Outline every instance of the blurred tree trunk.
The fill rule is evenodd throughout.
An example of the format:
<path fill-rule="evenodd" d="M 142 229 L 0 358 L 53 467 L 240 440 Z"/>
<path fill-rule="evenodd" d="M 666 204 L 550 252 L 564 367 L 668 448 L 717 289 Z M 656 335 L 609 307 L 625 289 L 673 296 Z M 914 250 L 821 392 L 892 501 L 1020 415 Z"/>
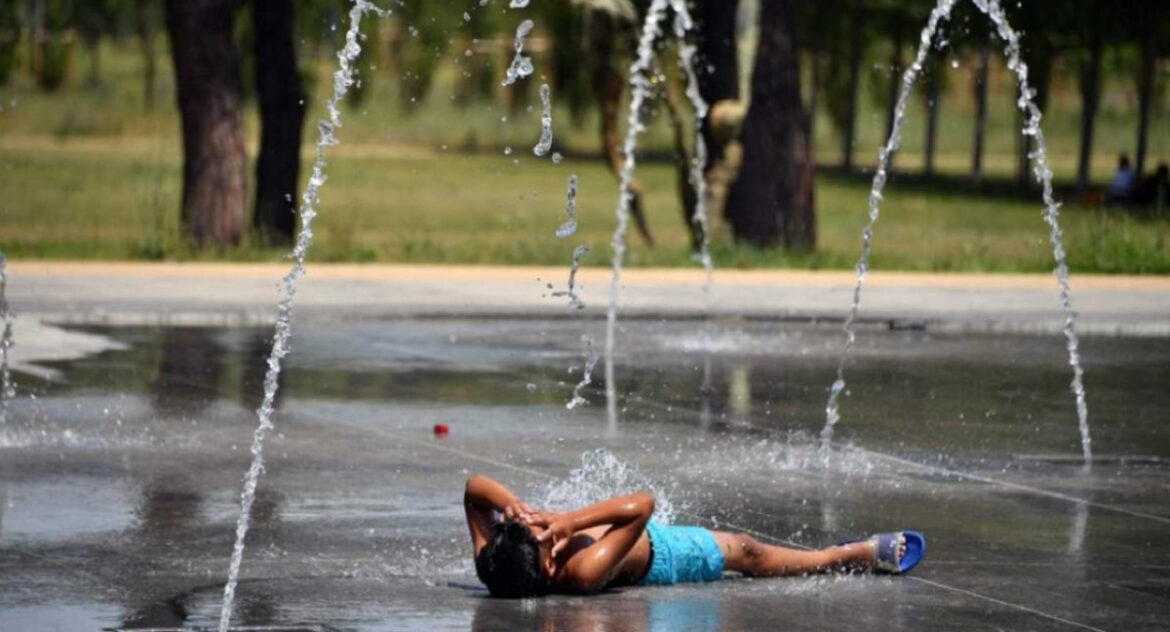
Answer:
<path fill-rule="evenodd" d="M 1103 39 L 1099 29 L 1094 29 L 1090 38 L 1088 57 L 1083 64 L 1080 84 L 1082 108 L 1080 148 L 1078 158 L 1077 187 L 1078 193 L 1086 193 L 1091 182 L 1091 162 L 1096 116 L 1099 104 L 1101 63 L 1103 54 Z"/>
<path fill-rule="evenodd" d="M 98 87 L 101 83 L 100 74 L 100 36 L 92 36 L 88 35 L 84 38 L 90 62 L 89 75 L 87 82 L 90 87 Z"/>
<path fill-rule="evenodd" d="M 60 88 L 68 77 L 73 45 L 70 30 L 76 19 L 75 12 L 76 6 L 68 2 L 55 1 L 47 3 L 38 1 L 35 6 L 35 29 L 34 46 L 36 53 L 34 57 L 34 68 L 38 87 L 47 92 L 54 92 Z"/>
<path fill-rule="evenodd" d="M 815 247 L 816 228 L 813 201 L 813 174 L 808 133 L 808 119 L 801 99 L 799 62 L 795 38 L 796 21 L 795 0 L 762 0 L 761 5 L 760 40 L 753 71 L 751 102 L 741 138 L 744 149 L 743 163 L 738 180 L 732 185 L 725 213 L 736 239 L 761 247 L 770 247 L 781 243 L 790 248 L 808 250 Z"/>
<path fill-rule="evenodd" d="M 938 121 L 942 91 L 943 73 L 946 66 L 945 53 L 939 52 L 930 63 L 929 70 L 924 79 L 925 85 L 927 114 L 924 151 L 924 175 L 929 176 L 934 175 L 934 168 Z"/>
<path fill-rule="evenodd" d="M 989 36 L 980 44 L 978 65 L 974 79 L 975 83 L 974 87 L 976 107 L 971 178 L 973 186 L 981 186 L 983 177 L 983 162 L 987 115 L 987 89 L 990 55 L 991 49 Z"/>
<path fill-rule="evenodd" d="M 903 42 L 903 35 L 900 23 L 895 22 L 891 36 L 891 56 L 889 62 L 889 68 L 887 104 L 887 114 L 885 132 L 882 140 L 883 144 L 892 135 L 903 70 L 902 62 Z M 889 154 L 888 161 L 888 171 L 893 171 L 896 152 Z"/>
<path fill-rule="evenodd" d="M 1141 44 L 1141 63 L 1138 82 L 1139 110 L 1138 132 L 1135 161 L 1135 175 L 1140 179 L 1144 173 L 1145 162 L 1148 149 L 1148 131 L 1151 107 L 1153 99 L 1156 64 L 1156 41 L 1152 34 L 1144 38 Z"/>
<path fill-rule="evenodd" d="M 156 38 L 160 18 L 159 11 L 159 0 L 137 0 L 135 15 L 136 22 L 135 26 L 143 59 L 143 82 L 144 108 L 149 111 L 153 109 L 154 105 L 156 78 Z"/>
<path fill-rule="evenodd" d="M 21 36 L 21 29 L 20 12 L 15 3 L 0 3 L 0 86 L 6 86 L 11 78 L 16 65 L 17 51 Z"/>
<path fill-rule="evenodd" d="M 232 0 L 166 0 L 167 27 L 171 43 L 178 103 L 182 121 L 184 164 L 181 221 L 186 236 L 199 246 L 233 246 L 239 243 L 246 198 L 246 159 L 242 121 L 242 91 L 238 58 L 233 39 L 236 2 Z"/>
<path fill-rule="evenodd" d="M 862 60 L 863 46 L 862 30 L 863 26 L 863 18 L 861 4 L 855 1 L 850 9 L 850 37 L 848 67 L 848 92 L 847 121 L 842 140 L 842 169 L 853 170 L 853 152 L 855 144 L 856 124 L 858 105 L 860 69 Z"/>
<path fill-rule="evenodd" d="M 77 7 L 76 21 L 89 61 L 89 75 L 86 82 L 89 87 L 96 87 L 100 85 L 100 40 L 106 26 L 105 21 L 104 7 L 95 0 L 88 2 L 82 3 Z"/>
<path fill-rule="evenodd" d="M 699 3 L 697 22 L 699 30 L 697 40 L 699 66 L 698 73 L 700 94 L 709 106 L 713 106 L 719 101 L 739 99 L 739 76 L 738 53 L 735 29 L 739 0 L 703 0 Z M 702 134 L 708 150 L 704 172 L 723 159 L 723 147 L 711 130 L 710 108 L 702 126 Z"/>
<path fill-rule="evenodd" d="M 807 111 L 810 141 L 815 137 L 815 125 L 823 79 L 822 56 L 820 52 L 815 50 L 810 50 L 808 55 L 810 70 L 810 78 L 808 84 L 809 91 Z"/>
<path fill-rule="evenodd" d="M 305 111 L 304 97 L 298 72 L 294 36 L 295 21 L 293 0 L 251 0 L 254 30 L 255 73 L 261 120 L 260 146 L 256 166 L 256 193 L 253 224 L 260 238 L 270 245 L 287 245 L 292 243 L 295 227 L 302 130 Z"/>

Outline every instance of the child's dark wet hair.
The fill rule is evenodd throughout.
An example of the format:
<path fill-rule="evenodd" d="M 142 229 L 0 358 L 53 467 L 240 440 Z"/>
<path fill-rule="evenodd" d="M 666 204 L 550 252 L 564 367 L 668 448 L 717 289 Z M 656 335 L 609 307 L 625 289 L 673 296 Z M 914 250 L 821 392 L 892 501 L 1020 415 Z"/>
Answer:
<path fill-rule="evenodd" d="M 545 595 L 549 589 L 549 581 L 542 571 L 539 544 L 527 526 L 519 522 L 510 520 L 495 524 L 485 545 L 475 560 L 476 571 L 480 581 L 484 583 L 493 597 L 518 598 Z"/>

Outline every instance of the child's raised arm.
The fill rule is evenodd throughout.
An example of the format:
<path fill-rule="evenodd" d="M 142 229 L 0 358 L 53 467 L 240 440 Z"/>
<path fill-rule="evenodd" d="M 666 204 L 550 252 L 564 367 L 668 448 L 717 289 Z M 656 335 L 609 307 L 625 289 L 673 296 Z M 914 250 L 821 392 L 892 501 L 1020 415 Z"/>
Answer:
<path fill-rule="evenodd" d="M 539 537 L 543 541 L 552 540 L 554 557 L 566 546 L 574 533 L 589 528 L 608 524 L 612 527 L 596 542 L 571 557 L 559 572 L 562 583 L 582 592 L 593 592 L 607 585 L 623 560 L 638 540 L 653 513 L 655 504 L 652 494 L 641 492 L 600 502 L 567 514 L 538 514 L 528 522 L 548 529 Z"/>
<path fill-rule="evenodd" d="M 478 554 L 487 541 L 491 527 L 495 520 L 494 512 L 501 512 L 506 519 L 524 519 L 535 513 L 528 505 L 518 500 L 514 494 L 499 482 L 482 475 L 476 475 L 469 478 L 465 487 L 464 506 L 473 544 L 474 555 Z"/>

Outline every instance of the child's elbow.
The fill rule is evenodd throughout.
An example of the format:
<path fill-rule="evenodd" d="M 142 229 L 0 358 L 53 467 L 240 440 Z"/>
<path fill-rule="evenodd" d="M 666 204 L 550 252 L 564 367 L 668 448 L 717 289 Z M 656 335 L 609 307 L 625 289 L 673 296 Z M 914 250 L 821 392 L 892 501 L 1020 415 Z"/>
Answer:
<path fill-rule="evenodd" d="M 465 500 L 474 496 L 475 490 L 482 486 L 483 481 L 487 478 L 481 475 L 472 475 L 467 480 L 465 484 L 465 495 L 464 493 Z"/>

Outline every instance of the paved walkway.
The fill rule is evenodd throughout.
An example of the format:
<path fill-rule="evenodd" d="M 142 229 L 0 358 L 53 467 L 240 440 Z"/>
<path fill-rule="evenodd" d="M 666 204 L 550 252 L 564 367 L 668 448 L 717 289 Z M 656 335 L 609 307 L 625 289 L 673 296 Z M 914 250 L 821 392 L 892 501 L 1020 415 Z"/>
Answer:
<path fill-rule="evenodd" d="M 132 324 L 241 324 L 270 322 L 274 316 L 278 281 L 288 268 L 281 264 L 174 264 L 28 261 L 10 263 L 9 297 L 14 311 L 27 317 L 56 322 Z M 566 297 L 552 295 L 566 289 L 568 270 L 561 268 L 476 266 L 311 264 L 297 295 L 298 318 L 326 319 L 470 316 L 553 317 L 570 313 Z M 861 320 L 878 324 L 956 331 L 1058 331 L 1063 321 L 1057 284 L 1052 275 L 891 273 L 875 271 L 867 279 L 862 296 Z M 622 273 L 621 306 L 623 318 L 688 318 L 705 316 L 839 321 L 847 314 L 855 276 L 849 271 L 717 270 L 709 294 L 703 293 L 703 272 L 693 269 L 632 269 Z M 1077 330 L 1090 334 L 1170 336 L 1170 276 L 1076 276 L 1072 278 L 1073 304 L 1080 316 Z M 577 276 L 578 293 L 586 305 L 583 317 L 604 318 L 610 279 L 608 268 L 588 268 Z"/>

